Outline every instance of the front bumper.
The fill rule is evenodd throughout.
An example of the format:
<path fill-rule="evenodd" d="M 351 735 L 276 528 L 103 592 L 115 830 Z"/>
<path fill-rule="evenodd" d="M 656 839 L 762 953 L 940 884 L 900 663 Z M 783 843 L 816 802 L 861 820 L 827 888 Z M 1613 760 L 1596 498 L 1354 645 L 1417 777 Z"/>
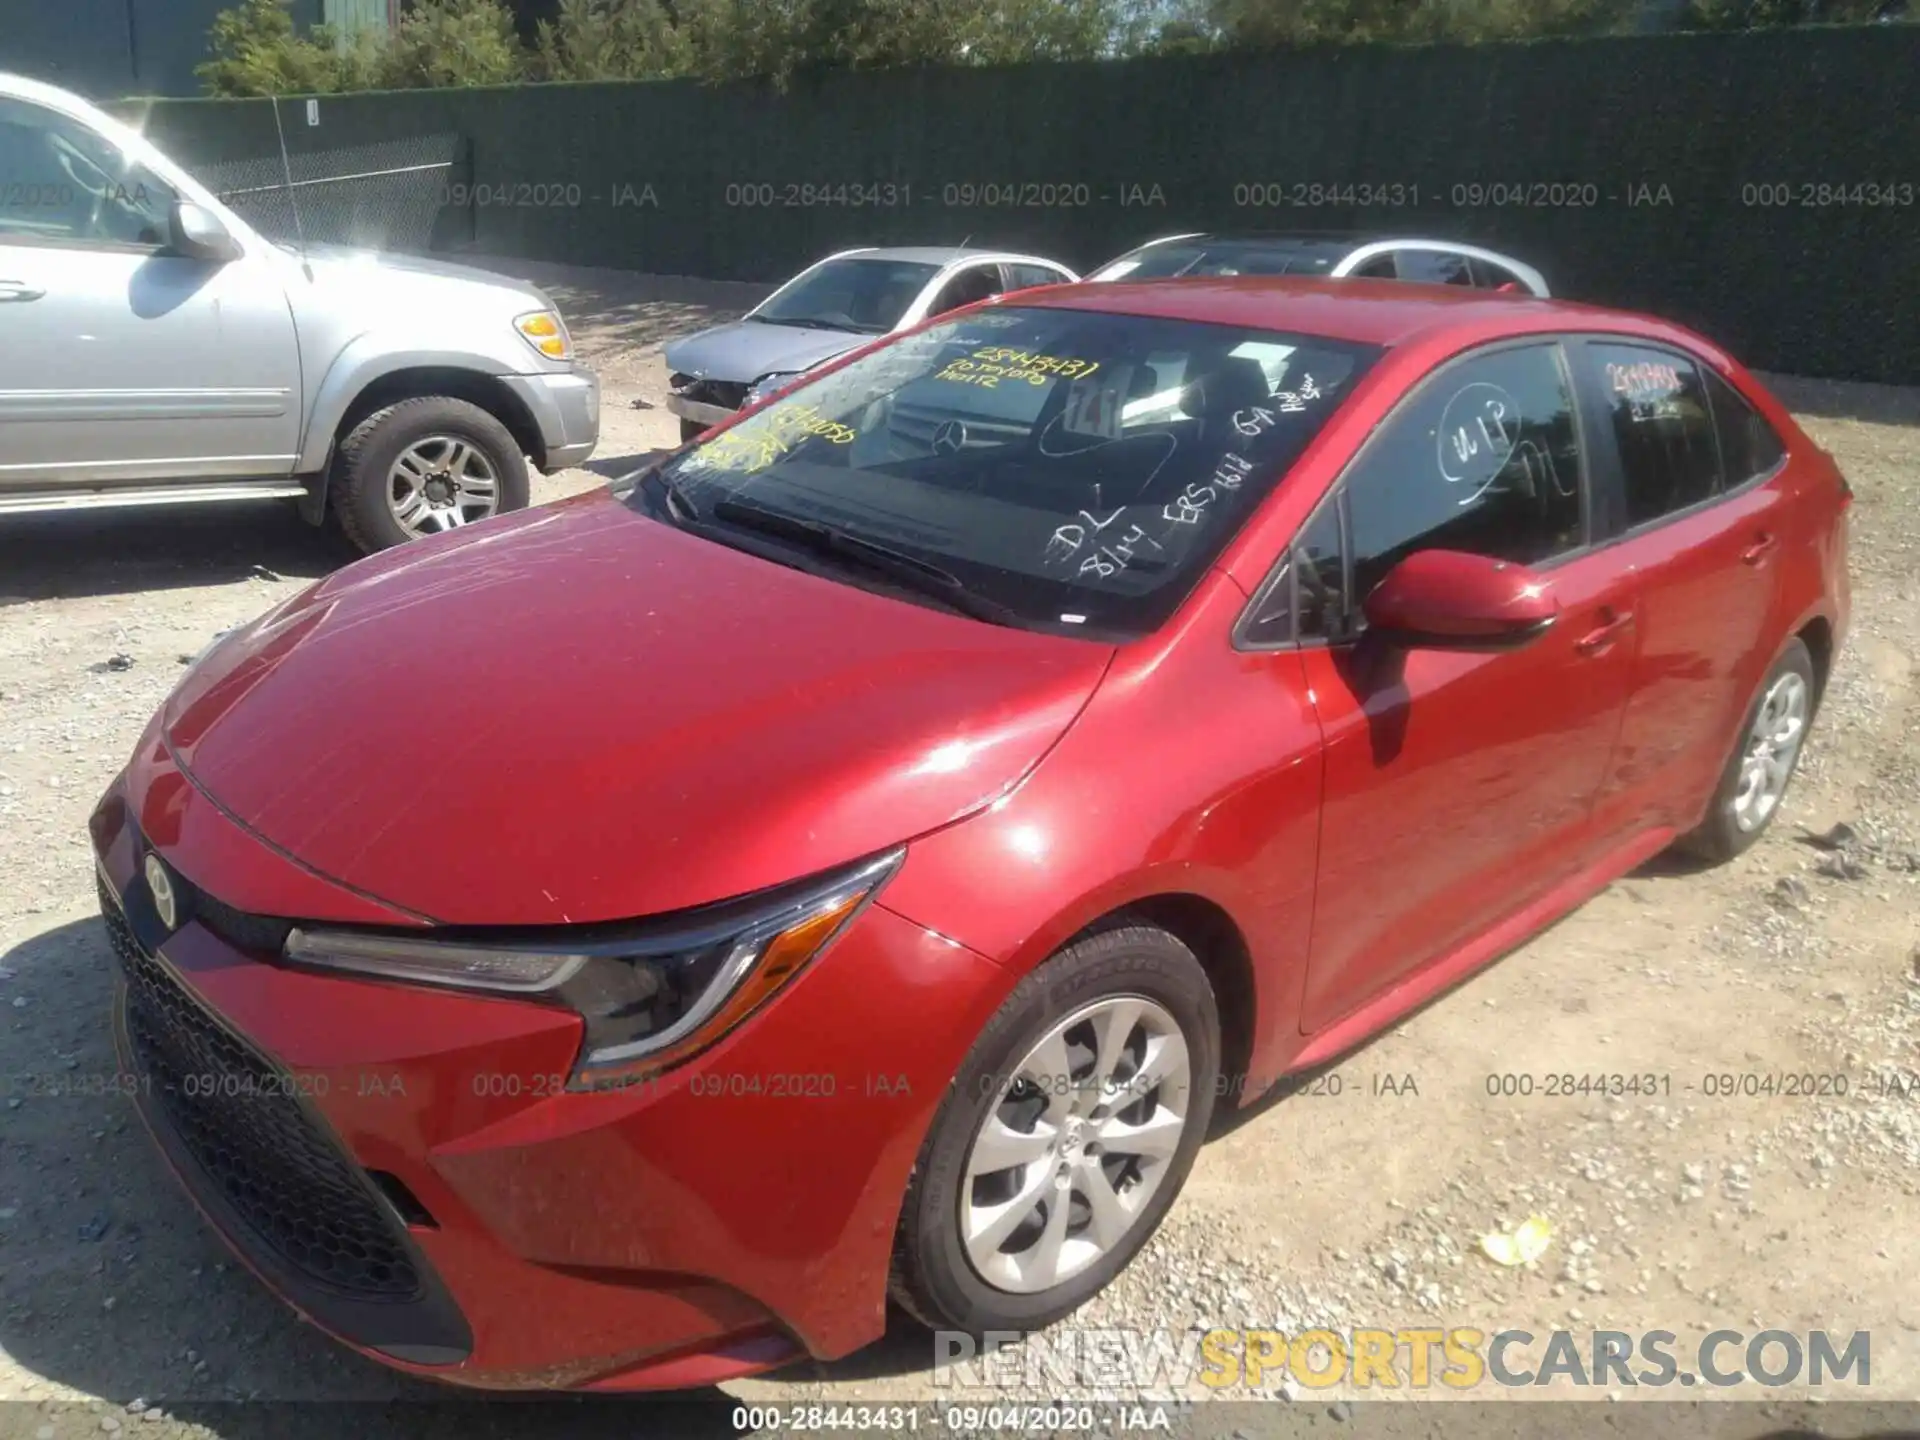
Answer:
<path fill-rule="evenodd" d="M 967 1049 L 1006 992 L 1000 967 L 875 905 L 765 1011 L 708 1054 L 644 1086 L 595 1094 L 565 1089 L 580 1039 L 578 1018 L 546 1005 L 291 970 L 249 950 L 226 905 L 211 899 L 167 934 L 140 870 L 149 849 L 195 894 L 294 898 L 309 919 L 367 919 L 366 902 L 280 857 L 226 818 L 152 745 L 104 797 L 92 823 L 105 907 L 123 970 L 118 1026 L 129 1082 L 164 1154 L 203 1212 L 247 1266 L 313 1322 L 368 1355 L 412 1372 L 483 1388 L 659 1389 L 709 1384 L 804 1357 L 837 1358 L 880 1336 L 897 1209 L 925 1131 Z M 195 1043 L 153 1038 L 156 1009 Z"/>
<path fill-rule="evenodd" d="M 739 411 L 716 404 L 708 403 L 676 395 L 669 395 L 665 406 L 670 412 L 684 419 L 708 425 L 716 425 L 733 419 Z"/>
<path fill-rule="evenodd" d="M 600 384 L 597 375 L 583 367 L 571 370 L 499 377 L 529 411 L 541 436 L 542 452 L 533 457 L 541 470 L 549 474 L 579 465 L 590 457 L 598 444 L 600 417 Z"/>

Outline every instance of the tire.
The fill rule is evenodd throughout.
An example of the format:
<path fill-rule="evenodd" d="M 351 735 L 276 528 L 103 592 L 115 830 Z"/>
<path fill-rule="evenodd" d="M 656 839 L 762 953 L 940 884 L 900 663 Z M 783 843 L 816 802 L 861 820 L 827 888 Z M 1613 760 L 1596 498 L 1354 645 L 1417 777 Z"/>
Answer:
<path fill-rule="evenodd" d="M 402 401 L 366 416 L 339 447 L 333 475 L 331 505 L 346 536 L 364 553 L 373 553 L 419 538 L 437 524 L 450 528 L 481 518 L 527 508 L 530 498 L 527 464 L 519 443 L 498 419 L 474 404 L 449 397 L 429 396 Z M 449 510 L 464 517 L 455 523 L 425 518 L 414 529 L 403 523 L 389 499 L 393 471 L 401 458 L 418 445 L 427 458 L 457 455 L 456 445 L 467 445 L 493 478 L 494 507 L 483 516 L 478 505 L 426 508 L 442 516 Z M 472 459 L 462 460 L 476 485 L 482 472 Z"/>
<path fill-rule="evenodd" d="M 686 419 L 680 419 L 680 442 L 685 444 L 697 438 L 712 427 L 704 423 Z"/>
<path fill-rule="evenodd" d="M 1679 848 L 1709 863 L 1722 863 L 1740 854 L 1755 843 L 1776 818 L 1798 762 L 1817 702 L 1818 690 L 1811 654 L 1803 641 L 1793 638 L 1768 672 L 1746 714 L 1702 823 L 1681 840 Z M 1743 803 L 1748 791 L 1750 762 L 1764 715 L 1772 715 L 1769 727 L 1777 737 L 1782 731 L 1788 711 L 1776 708 L 1785 702 L 1789 710 L 1797 693 L 1797 724 L 1783 763 L 1769 769 L 1771 804 Z M 1771 741 L 1776 754 L 1783 747 Z"/>
<path fill-rule="evenodd" d="M 1156 1230 L 1184 1184 L 1210 1121 L 1219 1078 L 1220 1032 L 1216 1001 L 1205 972 L 1185 943 L 1161 929 L 1134 923 L 1100 931 L 1074 941 L 1021 981 L 987 1025 L 959 1071 L 926 1137 L 906 1194 L 897 1236 L 890 1290 L 895 1301 L 927 1327 L 971 1333 L 1042 1328 L 1082 1305 L 1120 1273 Z M 1034 1047 L 1062 1024 L 1103 1003 L 1139 1006 L 1139 1024 L 1115 1007 L 1104 1014 L 1135 1041 L 1116 1070 L 1121 1104 L 1093 1106 L 1117 1087 L 1100 1087 L 1075 1095 L 1031 1093 L 1031 1082 L 1006 1083 L 1029 1064 Z M 1156 1162 L 1127 1157 L 1117 1144 L 1107 1153 L 1080 1150 L 1068 1114 L 1080 1105 L 1115 1126 L 1149 1120 L 1179 1125 L 1176 1142 Z M 996 1114 L 1026 1134 L 1059 1133 L 1067 1147 L 969 1181 L 968 1164 L 981 1128 Z M 1083 1187 L 1095 1166 L 1138 1207 L 1101 1245 Z M 1188 1068 L 1186 1091 L 1157 1079 L 1136 1099 L 1127 1081 L 1150 1056 L 1172 1055 L 1165 1038 L 1176 1032 L 1184 1044 Z M 1064 1212 L 1072 1231 L 1055 1251 L 1060 1263 L 1045 1268 L 1041 1263 L 1063 1158 L 1082 1156 Z M 1025 1218 L 989 1257 L 992 1280 L 969 1251 L 962 1229 L 971 1220 L 988 1250 L 995 1246 L 987 1215 L 1011 1216 L 1024 1205 Z M 1069 1057 L 1084 1064 L 1100 1034 L 1085 1022 L 1068 1031 Z M 1043 1074 L 1082 1076 L 1081 1063 L 1050 1068 L 1041 1062 Z M 1116 1129 L 1077 1132 L 1113 1139 Z M 1039 1143 L 1019 1134 L 1023 1151 Z"/>

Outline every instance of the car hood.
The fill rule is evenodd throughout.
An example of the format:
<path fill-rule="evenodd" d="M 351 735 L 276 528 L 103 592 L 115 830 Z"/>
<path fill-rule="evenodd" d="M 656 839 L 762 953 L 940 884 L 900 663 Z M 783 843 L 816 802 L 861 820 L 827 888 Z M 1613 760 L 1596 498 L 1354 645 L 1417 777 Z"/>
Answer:
<path fill-rule="evenodd" d="M 553 300 L 533 284 L 486 269 L 422 257 L 338 245 L 312 244 L 301 250 L 283 245 L 279 247 L 287 263 L 298 269 L 304 259 L 315 286 L 372 311 L 383 312 L 397 306 L 410 310 L 428 309 L 435 304 L 458 303 L 470 308 L 483 291 L 498 299 L 503 309 L 515 314 L 536 308 L 552 308 Z"/>
<path fill-rule="evenodd" d="M 872 335 L 762 323 L 749 319 L 696 333 L 667 345 L 663 356 L 670 371 L 708 379 L 750 383 L 767 374 L 799 372 L 877 338 Z"/>
<path fill-rule="evenodd" d="M 472 924 L 583 922 L 658 914 L 752 892 L 869 855 L 952 822 L 994 801 L 1034 767 L 1090 697 L 1113 654 L 1108 646 L 989 625 L 787 568 L 648 520 L 603 491 L 392 550 L 347 568 L 224 639 L 191 671 L 165 707 L 166 738 L 180 767 L 229 815 L 307 867 L 431 921 Z"/>

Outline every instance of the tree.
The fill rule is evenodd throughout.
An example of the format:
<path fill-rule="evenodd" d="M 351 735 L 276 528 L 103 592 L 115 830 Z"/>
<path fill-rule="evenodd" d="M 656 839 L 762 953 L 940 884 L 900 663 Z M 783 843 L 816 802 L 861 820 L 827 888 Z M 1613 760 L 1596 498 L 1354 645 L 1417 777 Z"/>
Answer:
<path fill-rule="evenodd" d="M 1814 23 L 1866 23 L 1884 19 L 1905 19 L 1908 6 L 1888 4 L 1886 0 L 1687 0 L 1680 22 L 1684 28 L 1715 29 L 1750 29 Z"/>
<path fill-rule="evenodd" d="M 196 73 L 210 94 L 235 97 L 327 93 L 354 86 L 353 62 L 328 27 L 318 27 L 308 36 L 300 36 L 290 11 L 291 0 L 243 0 L 243 4 L 217 15 L 211 30 L 210 47 L 214 58 L 197 67 Z"/>
<path fill-rule="evenodd" d="M 516 32 L 512 13 L 501 0 L 416 0 L 373 53 L 372 80 L 378 88 L 397 89 L 499 85 L 525 78 L 528 59 Z"/>
<path fill-rule="evenodd" d="M 1475 42 L 1557 34 L 1586 33 L 1615 27 L 1627 17 L 1617 0 L 1213 0 L 1209 16 L 1233 47 L 1326 42 Z"/>
<path fill-rule="evenodd" d="M 691 37 L 669 5 L 659 0 L 562 0 L 557 17 L 538 26 L 534 72 L 538 78 L 550 80 L 602 80 L 668 77 L 688 73 L 694 60 Z"/>

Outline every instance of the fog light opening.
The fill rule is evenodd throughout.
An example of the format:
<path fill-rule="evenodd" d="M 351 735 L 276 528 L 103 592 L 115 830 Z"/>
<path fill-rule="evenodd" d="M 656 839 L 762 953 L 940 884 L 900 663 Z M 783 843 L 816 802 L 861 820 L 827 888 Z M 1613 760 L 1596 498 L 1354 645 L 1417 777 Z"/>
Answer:
<path fill-rule="evenodd" d="M 368 1170 L 368 1174 L 383 1197 L 406 1226 L 416 1228 L 437 1230 L 439 1226 L 432 1214 L 399 1177 L 381 1170 Z"/>

